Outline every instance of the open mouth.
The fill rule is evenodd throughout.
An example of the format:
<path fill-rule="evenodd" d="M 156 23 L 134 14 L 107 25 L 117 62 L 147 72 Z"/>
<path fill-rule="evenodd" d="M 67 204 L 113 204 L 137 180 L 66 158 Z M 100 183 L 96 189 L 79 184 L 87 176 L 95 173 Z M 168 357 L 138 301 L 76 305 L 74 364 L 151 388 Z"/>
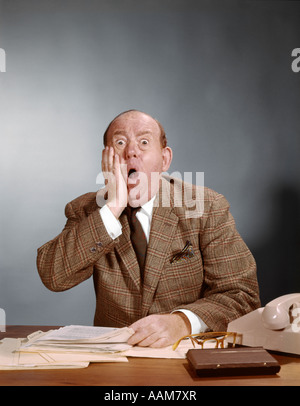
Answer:
<path fill-rule="evenodd" d="M 128 173 L 128 176 L 130 179 L 131 175 L 132 175 L 137 172 L 136 169 L 131 168 Z"/>

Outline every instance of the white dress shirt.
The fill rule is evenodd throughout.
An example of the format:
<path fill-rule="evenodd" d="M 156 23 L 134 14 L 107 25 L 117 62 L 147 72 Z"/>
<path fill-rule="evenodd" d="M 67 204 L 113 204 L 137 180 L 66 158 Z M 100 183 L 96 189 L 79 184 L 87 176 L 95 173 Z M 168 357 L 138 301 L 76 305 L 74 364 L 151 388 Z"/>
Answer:
<path fill-rule="evenodd" d="M 107 205 L 104 205 L 99 211 L 103 222 L 106 229 L 111 238 L 115 239 L 122 234 L 122 226 L 120 222 L 113 214 Z M 155 195 L 151 200 L 144 204 L 136 214 L 136 216 L 140 222 L 144 231 L 148 244 L 149 240 L 153 208 L 153 206 Z M 186 315 L 190 323 L 191 327 L 191 334 L 197 334 L 201 332 L 205 332 L 208 328 L 201 318 L 191 311 L 184 309 L 179 309 L 181 310 L 176 310 L 176 312 L 180 311 Z"/>

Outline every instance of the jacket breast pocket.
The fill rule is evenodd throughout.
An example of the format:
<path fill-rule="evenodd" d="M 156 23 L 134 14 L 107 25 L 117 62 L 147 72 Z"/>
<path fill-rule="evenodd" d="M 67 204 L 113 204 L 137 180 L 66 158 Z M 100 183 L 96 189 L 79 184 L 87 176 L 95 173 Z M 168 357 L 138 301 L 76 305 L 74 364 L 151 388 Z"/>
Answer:
<path fill-rule="evenodd" d="M 165 269 L 162 275 L 156 294 L 157 298 L 170 302 L 170 307 L 175 307 L 179 305 L 188 304 L 198 300 L 200 297 L 203 280 L 203 266 L 201 253 L 198 249 L 194 249 L 193 255 L 183 257 L 176 261 L 172 260 L 173 256 L 169 259 L 165 265 Z"/>

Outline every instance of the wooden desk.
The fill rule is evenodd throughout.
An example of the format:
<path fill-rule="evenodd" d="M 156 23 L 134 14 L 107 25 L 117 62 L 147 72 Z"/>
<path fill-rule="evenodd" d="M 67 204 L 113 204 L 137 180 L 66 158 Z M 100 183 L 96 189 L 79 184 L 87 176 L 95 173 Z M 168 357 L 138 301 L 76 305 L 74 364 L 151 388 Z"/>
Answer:
<path fill-rule="evenodd" d="M 281 365 L 280 374 L 268 376 L 258 376 L 199 378 L 190 368 L 187 360 L 161 359 L 129 358 L 129 363 L 91 363 L 86 369 L 55 370 L 0 371 L 0 386 L 72 386 L 76 385 L 85 386 L 97 385 L 102 386 L 183 386 L 246 386 L 300 386 L 300 356 L 277 354 L 271 353 Z M 0 333 L 0 339 L 7 337 L 20 338 L 38 330 L 47 331 L 58 326 L 7 326 L 6 333 Z"/>

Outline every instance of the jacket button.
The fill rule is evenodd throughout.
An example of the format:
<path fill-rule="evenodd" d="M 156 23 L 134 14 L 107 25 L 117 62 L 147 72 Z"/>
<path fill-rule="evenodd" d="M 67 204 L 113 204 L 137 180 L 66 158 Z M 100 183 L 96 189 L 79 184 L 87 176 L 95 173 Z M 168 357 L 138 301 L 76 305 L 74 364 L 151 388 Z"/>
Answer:
<path fill-rule="evenodd" d="M 95 253 L 97 251 L 95 247 L 91 247 L 93 248 L 90 248 L 90 251 L 91 253 Z"/>
<path fill-rule="evenodd" d="M 100 248 L 102 247 L 102 243 L 99 241 L 100 242 L 96 242 L 96 246 Z"/>

